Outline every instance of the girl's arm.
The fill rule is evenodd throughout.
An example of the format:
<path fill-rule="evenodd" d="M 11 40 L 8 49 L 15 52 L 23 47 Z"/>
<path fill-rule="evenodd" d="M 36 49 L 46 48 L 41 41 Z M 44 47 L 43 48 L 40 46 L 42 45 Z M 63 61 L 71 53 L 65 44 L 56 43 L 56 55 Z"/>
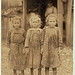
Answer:
<path fill-rule="evenodd" d="M 25 47 L 24 45 L 23 53 L 26 53 L 26 55 L 29 51 L 29 46 L 30 34 L 30 30 L 28 30 L 26 35 L 25 42 Z"/>
<path fill-rule="evenodd" d="M 28 30 L 26 35 L 25 44 L 25 48 L 29 48 L 29 44 L 30 36 L 30 30 Z"/>
<path fill-rule="evenodd" d="M 45 32 L 45 28 L 44 28 L 41 33 L 41 55 L 43 52 L 43 48 L 44 42 Z"/>

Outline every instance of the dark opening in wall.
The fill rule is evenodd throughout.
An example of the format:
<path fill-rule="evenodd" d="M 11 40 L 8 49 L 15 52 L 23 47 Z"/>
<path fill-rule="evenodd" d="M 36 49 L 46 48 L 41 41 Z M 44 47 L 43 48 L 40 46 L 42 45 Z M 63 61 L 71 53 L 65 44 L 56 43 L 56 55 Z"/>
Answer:
<path fill-rule="evenodd" d="M 66 42 L 66 24 L 67 23 L 63 22 L 63 42 L 66 43 L 65 40 Z"/>
<path fill-rule="evenodd" d="M 45 14 L 48 2 L 49 4 L 50 2 L 53 6 L 57 7 L 57 0 L 28 0 L 27 3 L 27 11 L 28 13 L 33 12 L 38 13 L 41 17 L 43 23 L 41 28 L 43 28 L 45 25 Z"/>
<path fill-rule="evenodd" d="M 66 27 L 65 25 L 65 22 L 63 22 L 63 27 L 64 31 Z"/>
<path fill-rule="evenodd" d="M 57 0 L 40 0 L 42 1 L 41 4 L 40 13 L 43 24 L 41 28 L 44 28 L 45 24 L 45 14 L 48 2 L 49 4 L 50 2 L 53 6 L 57 7 Z"/>

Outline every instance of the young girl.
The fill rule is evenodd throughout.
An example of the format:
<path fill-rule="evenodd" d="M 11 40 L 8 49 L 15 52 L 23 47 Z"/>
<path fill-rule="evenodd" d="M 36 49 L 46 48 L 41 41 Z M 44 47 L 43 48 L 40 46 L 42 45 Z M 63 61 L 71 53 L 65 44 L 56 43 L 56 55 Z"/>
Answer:
<path fill-rule="evenodd" d="M 10 68 L 14 70 L 13 71 L 14 75 L 17 75 L 17 70 L 20 70 L 21 71 L 21 75 L 24 75 L 25 63 L 25 59 L 26 61 L 25 56 L 23 53 L 23 49 L 25 40 L 25 33 L 24 29 L 21 28 L 21 18 L 17 16 L 15 18 L 14 16 L 13 25 L 13 29 L 9 30 L 7 38 L 7 45 L 9 49 L 10 47 L 9 56 L 8 54 L 10 63 Z"/>
<path fill-rule="evenodd" d="M 61 35 L 59 30 L 58 27 L 55 26 L 57 22 L 56 19 L 57 21 L 56 15 L 52 14 L 51 14 L 47 16 L 46 21 L 46 25 L 48 26 L 45 26 L 44 31 L 44 42 L 43 53 L 42 62 L 42 66 L 45 67 L 45 75 L 49 75 L 49 68 L 52 68 L 53 72 L 53 75 L 56 75 L 57 73 L 57 67 L 60 66 L 60 62 L 59 51 L 58 52 L 59 48 L 60 44 L 61 46 L 62 40 Z"/>
<path fill-rule="evenodd" d="M 33 75 L 34 69 L 38 69 L 38 75 L 42 74 L 41 73 L 41 53 L 42 39 L 42 29 L 40 29 L 41 25 L 41 20 L 40 16 L 34 13 L 32 13 L 30 14 L 29 23 L 31 27 L 27 32 L 25 43 L 25 47 L 27 51 L 28 55 L 27 62 L 26 66 L 27 64 L 27 68 L 30 68 L 31 74 L 32 75 Z M 28 51 L 29 51 L 29 52 L 28 53 Z"/>

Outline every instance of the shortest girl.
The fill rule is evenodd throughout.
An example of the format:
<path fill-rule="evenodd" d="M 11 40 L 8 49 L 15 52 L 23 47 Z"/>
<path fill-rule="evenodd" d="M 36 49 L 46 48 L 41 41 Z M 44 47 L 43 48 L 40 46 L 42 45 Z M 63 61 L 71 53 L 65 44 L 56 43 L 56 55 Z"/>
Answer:
<path fill-rule="evenodd" d="M 45 67 L 45 72 L 46 74 L 44 75 L 49 75 L 49 68 L 52 68 L 53 72 L 53 75 L 57 75 L 57 67 L 60 66 L 60 61 L 59 52 L 59 48 L 62 42 L 61 34 L 58 27 L 55 26 L 57 22 L 57 18 L 56 15 L 52 14 L 51 14 L 47 16 L 46 19 L 46 25 L 48 26 L 45 26 L 44 31 L 44 41 L 43 54 L 42 62 L 42 66 Z"/>
<path fill-rule="evenodd" d="M 13 28 L 10 30 L 9 30 L 7 38 L 7 45 L 9 49 L 10 47 L 9 56 L 8 54 L 9 58 L 8 56 L 10 64 L 10 68 L 13 69 L 13 75 L 17 75 L 17 72 L 18 70 L 21 71 L 21 75 L 24 75 L 25 63 L 26 58 L 25 60 L 26 55 L 24 53 L 23 55 L 23 50 L 25 38 L 25 33 L 24 29 L 21 28 L 21 18 L 19 16 L 15 16 L 13 22 Z"/>

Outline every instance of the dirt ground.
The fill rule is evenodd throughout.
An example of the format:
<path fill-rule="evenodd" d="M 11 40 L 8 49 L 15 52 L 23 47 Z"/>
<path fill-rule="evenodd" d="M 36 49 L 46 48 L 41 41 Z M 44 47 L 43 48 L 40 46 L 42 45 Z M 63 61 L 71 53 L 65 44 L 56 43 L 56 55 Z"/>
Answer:
<path fill-rule="evenodd" d="M 72 75 L 73 73 L 73 50 L 65 46 L 62 50 L 60 50 L 61 66 L 57 69 L 57 75 Z M 1 57 L 1 75 L 13 75 L 12 69 L 10 69 L 8 65 L 9 65 L 8 60 L 8 56 L 9 48 L 6 47 L 6 44 L 2 43 L 2 44 L 1 48 L 2 46 L 1 51 L 2 51 L 1 54 L 2 52 Z M 29 69 L 26 69 L 25 71 L 25 75 L 30 75 L 30 73 Z M 42 70 L 42 75 L 45 75 L 44 68 Z M 48 74 L 52 75 L 53 73 L 52 74 L 52 69 L 50 69 L 50 73 Z M 34 73 L 35 74 L 37 75 L 37 70 L 35 70 Z M 18 74 L 19 74 L 19 73 L 18 72 Z"/>

